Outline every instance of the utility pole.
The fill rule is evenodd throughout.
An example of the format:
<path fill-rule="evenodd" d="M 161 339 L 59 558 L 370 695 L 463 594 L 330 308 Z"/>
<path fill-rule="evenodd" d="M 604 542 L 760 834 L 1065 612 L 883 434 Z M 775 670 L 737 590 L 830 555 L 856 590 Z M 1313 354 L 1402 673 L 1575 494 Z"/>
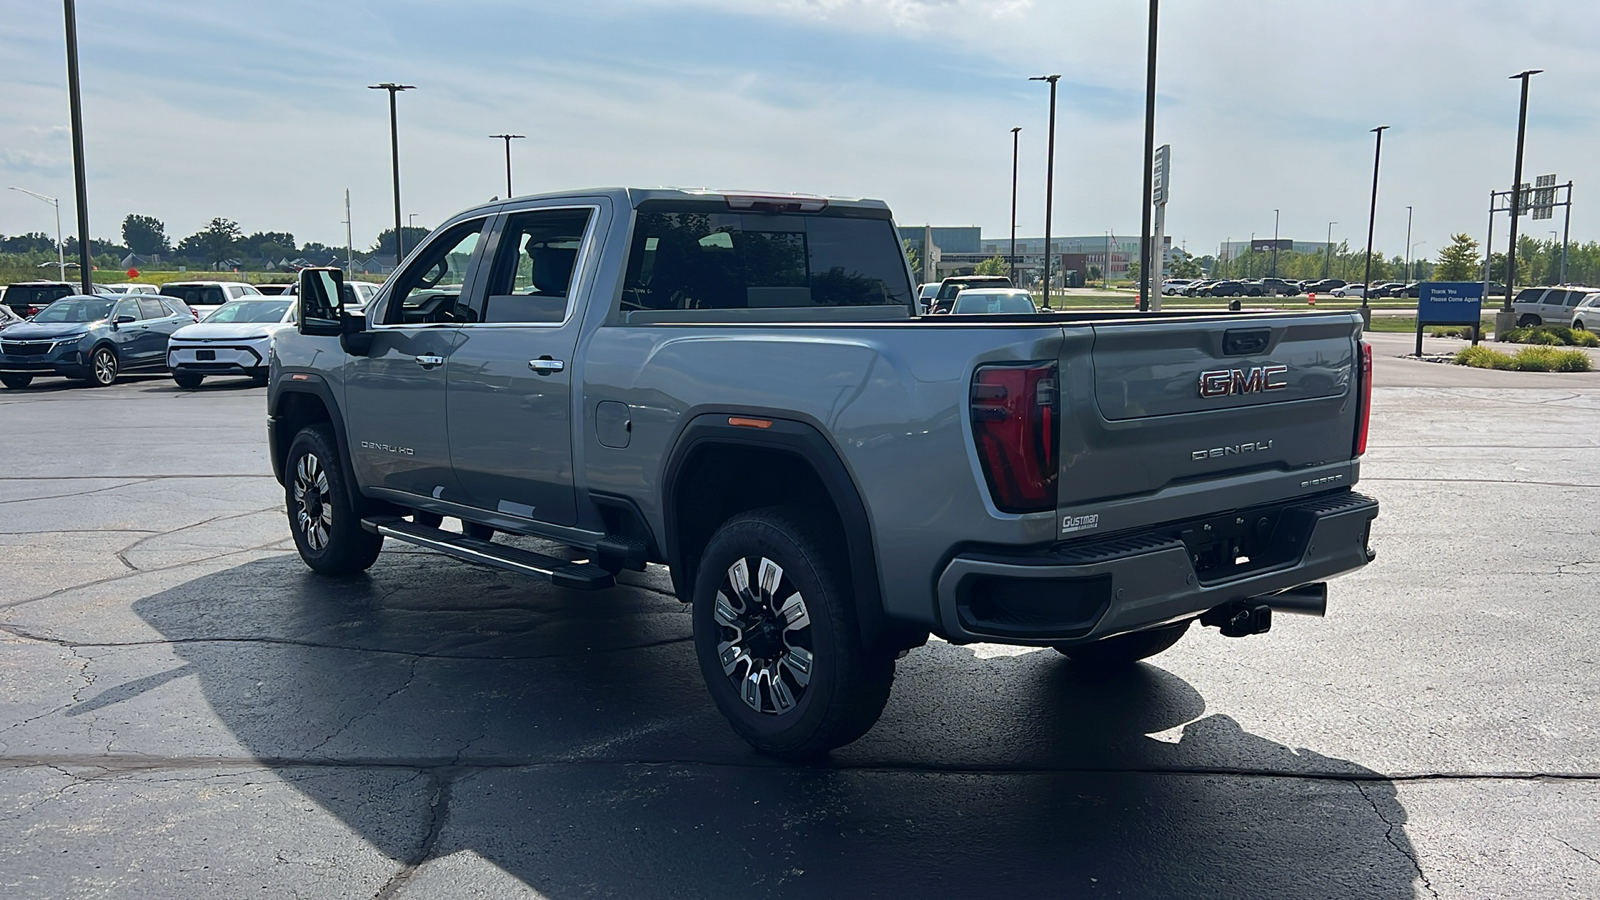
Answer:
<path fill-rule="evenodd" d="M 1330 221 L 1328 225 L 1327 240 L 1325 248 L 1325 261 L 1323 275 L 1324 280 L 1331 277 L 1331 254 L 1332 250 L 1331 235 L 1331 229 L 1334 224 L 1339 224 L 1335 221 Z"/>
<path fill-rule="evenodd" d="M 511 140 L 525 138 L 525 135 L 505 133 L 501 134 L 490 135 L 490 138 L 503 139 L 505 143 L 506 175 L 506 196 L 509 200 L 512 194 Z"/>
<path fill-rule="evenodd" d="M 1019 134 L 1021 126 L 1011 128 L 1013 137 L 1013 157 L 1011 202 L 1010 239 L 1009 259 L 1010 263 L 1010 275 L 1013 285 L 1017 284 L 1016 261 L 1016 221 L 1019 149 Z"/>
<path fill-rule="evenodd" d="M 1150 310 L 1150 296 L 1149 292 L 1152 255 L 1160 249 L 1151 247 L 1151 223 L 1154 199 L 1153 194 L 1155 89 L 1157 50 L 1159 0 L 1150 0 L 1148 18 L 1147 71 L 1144 148 L 1143 165 L 1144 163 L 1140 255 L 1141 266 L 1139 290 L 1139 311 Z"/>
<path fill-rule="evenodd" d="M 1271 277 L 1277 277 L 1277 272 L 1276 265 L 1278 257 L 1278 249 L 1280 210 L 1275 208 L 1274 212 L 1275 216 L 1273 247 L 1271 262 Z"/>
<path fill-rule="evenodd" d="M 1369 218 L 1369 230 L 1366 254 L 1365 271 L 1363 286 L 1361 312 L 1364 322 L 1364 327 L 1371 328 L 1371 314 L 1367 296 L 1371 285 L 1371 262 L 1379 168 L 1381 157 L 1381 145 L 1382 133 L 1391 126 L 1384 125 L 1371 130 L 1376 136 L 1374 171 Z"/>
<path fill-rule="evenodd" d="M 371 85 L 368 89 L 380 89 L 388 91 L 391 131 L 391 136 L 396 252 L 396 265 L 398 268 L 404 257 L 404 249 L 401 208 L 397 129 L 396 94 L 401 91 L 415 89 L 415 86 L 389 82 Z"/>
<path fill-rule="evenodd" d="M 83 295 L 92 294 L 92 269 L 86 189 L 86 171 L 83 147 L 82 120 L 75 8 L 74 0 L 64 0 L 64 7 L 70 107 L 79 245 L 80 282 Z"/>
<path fill-rule="evenodd" d="M 1049 116 L 1047 148 L 1047 186 L 1045 220 L 1043 287 L 1044 307 L 1050 308 L 1050 294 L 1051 284 L 1050 277 L 1051 233 L 1053 198 L 1053 172 L 1057 82 L 1061 76 L 1057 74 L 1029 77 L 1029 81 L 1044 81 L 1049 83 Z"/>
<path fill-rule="evenodd" d="M 1521 88 L 1513 182 L 1511 189 L 1510 225 L 1507 255 L 1507 279 L 1503 307 L 1497 315 L 1496 326 L 1496 339 L 1515 326 L 1512 302 L 1516 271 L 1515 260 L 1519 212 L 1523 203 L 1522 184 L 1526 120 L 1530 78 L 1543 70 L 1526 70 L 1509 78 L 1521 81 Z"/>
<path fill-rule="evenodd" d="M 353 230 L 349 189 L 345 190 L 346 221 L 343 223 L 347 225 L 347 273 L 353 276 Z"/>

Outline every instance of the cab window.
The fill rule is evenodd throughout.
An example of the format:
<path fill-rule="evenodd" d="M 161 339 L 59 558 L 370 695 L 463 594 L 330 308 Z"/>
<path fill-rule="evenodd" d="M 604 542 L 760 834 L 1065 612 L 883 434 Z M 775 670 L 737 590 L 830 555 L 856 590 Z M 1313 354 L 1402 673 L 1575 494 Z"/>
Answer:
<path fill-rule="evenodd" d="M 487 323 L 559 323 L 565 321 L 576 276 L 576 263 L 593 211 L 589 209 L 531 210 L 511 216 L 502 235 L 481 321 Z"/>
<path fill-rule="evenodd" d="M 436 237 L 397 279 L 385 317 L 385 324 L 421 324 L 474 321 L 463 295 L 485 220 L 478 219 L 459 224 Z"/>

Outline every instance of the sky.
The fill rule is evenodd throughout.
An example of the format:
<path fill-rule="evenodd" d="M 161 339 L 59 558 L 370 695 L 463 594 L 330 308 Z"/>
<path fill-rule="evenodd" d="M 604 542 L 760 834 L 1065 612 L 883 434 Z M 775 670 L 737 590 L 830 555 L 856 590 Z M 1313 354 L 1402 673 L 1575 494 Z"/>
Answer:
<path fill-rule="evenodd" d="M 403 212 L 423 227 L 505 192 L 504 144 L 488 135 L 512 131 L 515 194 L 611 185 L 711 187 L 875 197 L 888 201 L 901 225 L 981 225 L 987 237 L 1009 233 L 1013 126 L 1020 126 L 1018 235 L 1043 234 L 1048 88 L 1028 76 L 1059 73 L 1053 234 L 1135 234 L 1140 227 L 1147 2 L 1135 0 L 525 0 L 385 1 L 79 0 L 77 6 L 91 235 L 117 240 L 126 214 L 155 215 L 175 242 L 222 215 L 249 231 L 291 231 L 298 240 L 344 246 L 347 188 L 358 250 L 393 222 L 386 94 L 365 87 L 385 80 L 417 85 L 398 97 Z M 1167 234 L 1199 255 L 1228 238 L 1271 237 L 1277 208 L 1282 238 L 1318 240 L 1365 244 L 1375 125 L 1391 125 L 1384 137 L 1375 244 L 1388 255 L 1404 255 L 1408 205 L 1417 256 L 1434 256 L 1455 231 L 1484 239 L 1489 191 L 1511 184 L 1520 70 L 1544 68 L 1532 81 L 1524 181 L 1548 172 L 1575 181 L 1574 240 L 1600 240 L 1600 218 L 1587 212 L 1600 138 L 1600 4 L 1589 0 L 1170 0 L 1161 7 L 1155 141 L 1173 146 Z M 75 233 L 62 5 L 45 0 L 0 0 L 0 183 L 62 198 L 64 233 Z M 55 230 L 50 206 L 16 191 L 0 190 L 0 235 Z M 1522 221 L 1522 233 L 1546 238 L 1554 222 Z"/>

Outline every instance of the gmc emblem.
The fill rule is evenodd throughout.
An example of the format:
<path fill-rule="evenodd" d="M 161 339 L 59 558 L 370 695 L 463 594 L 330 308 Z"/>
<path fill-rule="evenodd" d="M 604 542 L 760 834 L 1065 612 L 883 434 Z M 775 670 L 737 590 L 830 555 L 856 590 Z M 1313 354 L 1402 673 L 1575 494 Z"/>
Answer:
<path fill-rule="evenodd" d="M 1212 370 L 1201 373 L 1199 377 L 1199 395 L 1203 398 L 1213 398 L 1284 389 L 1288 386 L 1286 382 L 1273 380 L 1275 376 L 1281 376 L 1287 373 L 1289 367 L 1282 365 L 1254 367 L 1247 370 L 1235 369 Z"/>

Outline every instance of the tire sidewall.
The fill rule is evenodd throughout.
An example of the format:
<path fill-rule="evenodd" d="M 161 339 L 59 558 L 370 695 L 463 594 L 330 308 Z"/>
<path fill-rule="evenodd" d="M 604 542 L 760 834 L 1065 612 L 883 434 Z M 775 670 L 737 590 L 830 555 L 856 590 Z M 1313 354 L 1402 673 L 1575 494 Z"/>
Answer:
<path fill-rule="evenodd" d="M 90 360 L 89 373 L 89 380 L 92 385 L 103 387 L 114 385 L 120 376 L 120 360 L 116 352 L 108 346 L 101 345 L 92 352 Z M 112 367 L 111 377 L 109 381 L 102 381 L 99 376 L 98 361 L 102 354 L 109 355 Z"/>
<path fill-rule="evenodd" d="M 744 514 L 725 523 L 711 539 L 697 569 L 692 606 L 694 641 L 705 681 L 719 708 L 741 736 L 761 749 L 779 753 L 791 752 L 807 742 L 823 723 L 832 699 L 843 681 L 842 655 L 849 650 L 840 646 L 839 608 L 844 598 L 826 561 L 812 558 L 815 548 L 805 548 L 773 518 L 756 514 Z M 757 712 L 746 705 L 717 659 L 720 630 L 713 616 L 715 597 L 725 582 L 727 569 L 741 555 L 755 563 L 764 556 L 781 566 L 805 601 L 811 623 L 810 632 L 814 661 L 811 681 L 793 710 L 781 715 Z"/>
<path fill-rule="evenodd" d="M 325 575 L 349 575 L 369 568 L 383 542 L 381 537 L 367 535 L 361 528 L 349 501 L 336 443 L 326 429 L 313 426 L 302 430 L 292 440 L 285 460 L 284 497 L 288 525 L 301 558 L 313 570 Z M 297 502 L 294 494 L 299 460 L 307 454 L 315 455 L 329 482 L 329 504 L 334 512 L 328 542 L 320 551 L 311 548 L 297 521 Z"/>

